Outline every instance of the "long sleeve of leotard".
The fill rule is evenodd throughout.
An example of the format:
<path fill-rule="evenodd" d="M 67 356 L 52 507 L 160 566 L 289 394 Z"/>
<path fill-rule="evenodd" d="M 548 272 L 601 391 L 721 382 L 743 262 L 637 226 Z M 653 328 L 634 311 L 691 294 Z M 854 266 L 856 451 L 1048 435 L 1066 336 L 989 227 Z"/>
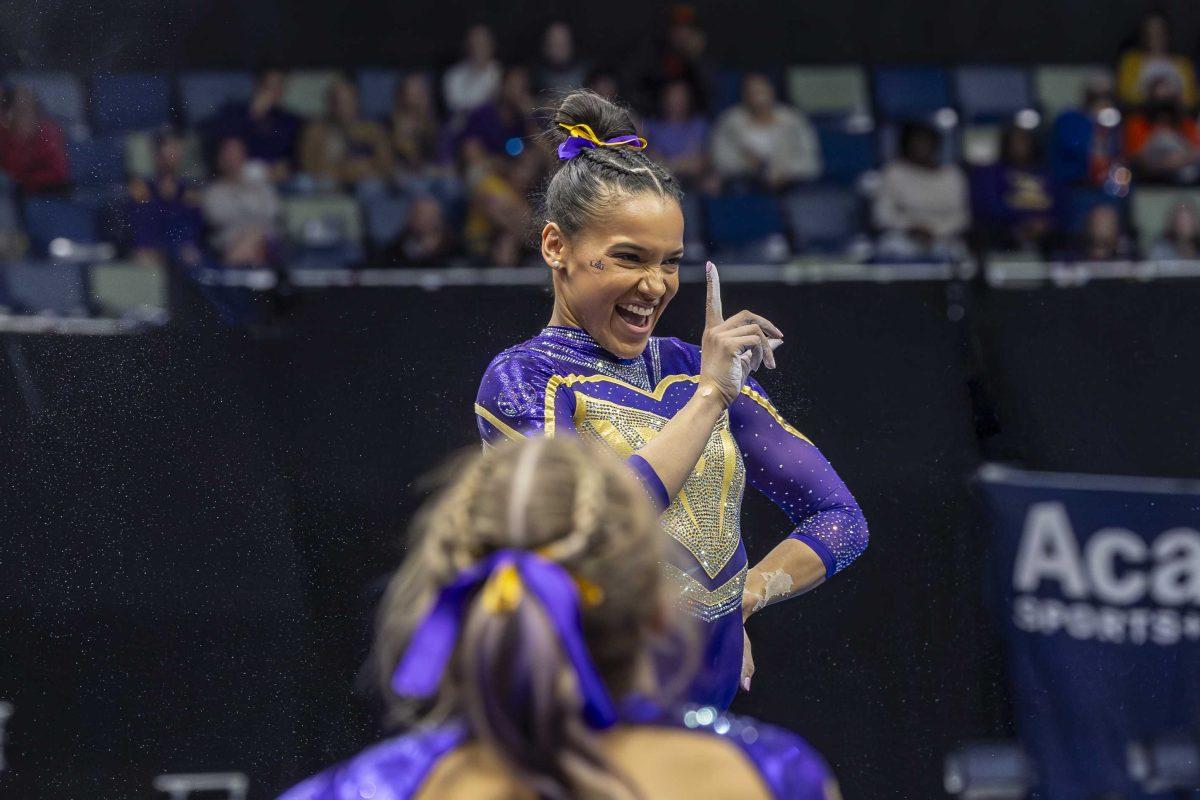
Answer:
<path fill-rule="evenodd" d="M 824 562 L 829 577 L 852 563 L 868 546 L 868 527 L 860 508 L 847 487 L 815 445 L 783 419 L 758 383 L 751 378 L 742 394 L 730 407 L 731 430 L 741 449 L 748 483 L 763 493 L 784 511 L 796 526 L 790 536 L 808 544 Z"/>
<path fill-rule="evenodd" d="M 502 354 L 490 364 L 484 375 L 476 398 L 475 409 L 478 430 L 485 445 L 494 445 L 501 441 L 545 435 L 547 416 L 553 414 L 555 435 L 574 432 L 575 399 L 571 391 L 559 388 L 548 402 L 551 381 L 555 378 L 554 361 L 537 353 L 516 352 Z M 626 458 L 626 463 L 639 479 L 660 513 L 671 503 L 665 486 L 649 462 L 635 453 Z"/>

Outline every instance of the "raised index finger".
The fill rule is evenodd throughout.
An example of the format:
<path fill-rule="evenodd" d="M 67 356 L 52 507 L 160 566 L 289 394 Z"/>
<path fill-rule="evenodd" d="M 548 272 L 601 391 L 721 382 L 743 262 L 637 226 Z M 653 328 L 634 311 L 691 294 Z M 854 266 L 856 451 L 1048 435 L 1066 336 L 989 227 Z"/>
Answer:
<path fill-rule="evenodd" d="M 706 327 L 712 327 L 724 322 L 722 306 L 719 275 L 717 267 L 709 260 L 705 265 L 707 290 L 706 305 Z"/>

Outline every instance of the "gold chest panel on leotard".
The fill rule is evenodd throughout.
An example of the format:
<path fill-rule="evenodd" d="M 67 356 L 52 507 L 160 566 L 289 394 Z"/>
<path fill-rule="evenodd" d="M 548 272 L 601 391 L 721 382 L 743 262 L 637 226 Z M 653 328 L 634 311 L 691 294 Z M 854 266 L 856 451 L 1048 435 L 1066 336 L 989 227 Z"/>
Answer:
<path fill-rule="evenodd" d="M 696 466 L 685 482 L 682 489 L 661 517 L 664 529 L 693 555 L 710 578 L 715 578 L 727 564 L 737 550 L 740 539 L 740 507 L 745 484 L 745 470 L 740 451 L 730 430 L 728 412 L 724 412 L 714 429 Z M 582 436 L 598 440 L 622 458 L 627 457 L 655 436 L 667 422 L 667 418 L 647 411 L 588 396 L 577 391 L 574 421 L 576 430 Z"/>

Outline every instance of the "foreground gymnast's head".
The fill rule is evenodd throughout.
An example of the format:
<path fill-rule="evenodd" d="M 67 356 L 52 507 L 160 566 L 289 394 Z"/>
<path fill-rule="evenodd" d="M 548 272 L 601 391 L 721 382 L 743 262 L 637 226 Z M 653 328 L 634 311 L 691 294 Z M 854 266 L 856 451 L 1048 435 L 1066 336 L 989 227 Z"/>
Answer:
<path fill-rule="evenodd" d="M 546 186 L 542 209 L 541 254 L 554 273 L 555 307 L 551 323 L 581 328 L 607 350 L 620 358 L 634 358 L 642 353 L 656 324 L 678 288 L 678 269 L 683 250 L 684 222 L 681 207 L 682 191 L 671 173 L 644 154 L 645 140 L 639 139 L 629 111 L 591 91 L 576 91 L 566 96 L 555 111 L 549 134 L 558 147 L 559 167 Z"/>
<path fill-rule="evenodd" d="M 641 487 L 622 464 L 572 438 L 538 439 L 488 451 L 455 470 L 455 480 L 422 510 L 409 558 L 391 583 L 380 610 L 375 659 L 396 719 L 412 719 L 420 710 L 399 694 L 425 694 L 434 702 L 426 718 L 464 719 L 473 737 L 500 756 L 509 769 L 538 786 L 539 796 L 622 797 L 619 785 L 610 791 L 589 791 L 610 782 L 595 745 L 592 730 L 611 722 L 611 700 L 649 686 L 648 639 L 664 624 L 659 569 L 661 536 L 656 516 Z M 432 618 L 455 610 L 444 607 L 457 586 L 462 588 L 458 630 L 437 630 Z M 443 672 L 434 654 L 448 647 L 453 649 Z M 569 652 L 572 635 L 580 647 L 573 657 Z"/>

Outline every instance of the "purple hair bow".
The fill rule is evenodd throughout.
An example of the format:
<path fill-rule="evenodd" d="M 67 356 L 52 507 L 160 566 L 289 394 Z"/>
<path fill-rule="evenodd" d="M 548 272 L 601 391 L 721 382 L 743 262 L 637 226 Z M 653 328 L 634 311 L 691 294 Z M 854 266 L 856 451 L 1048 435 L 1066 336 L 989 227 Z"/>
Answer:
<path fill-rule="evenodd" d="M 557 153 L 559 160 L 568 160 L 576 156 L 584 149 L 595 149 L 599 147 L 609 147 L 626 146 L 636 149 L 644 149 L 647 145 L 647 141 L 642 137 L 635 135 L 621 135 L 601 142 L 588 124 L 568 125 L 560 122 L 559 126 L 567 130 L 571 135 L 558 146 Z"/>
<path fill-rule="evenodd" d="M 574 668 L 584 701 L 584 716 L 593 728 L 607 728 L 615 722 L 616 714 L 612 700 L 589 654 L 582 635 L 579 592 L 572 577 L 563 567 L 532 552 L 506 549 L 495 552 L 483 560 L 465 569 L 449 584 L 442 588 L 432 608 L 416 628 L 392 678 L 391 687 L 399 696 L 430 697 L 436 692 L 458 639 L 464 613 L 471 599 L 497 570 L 512 566 L 519 577 L 521 588 L 538 599 L 553 627 L 560 645 Z"/>

